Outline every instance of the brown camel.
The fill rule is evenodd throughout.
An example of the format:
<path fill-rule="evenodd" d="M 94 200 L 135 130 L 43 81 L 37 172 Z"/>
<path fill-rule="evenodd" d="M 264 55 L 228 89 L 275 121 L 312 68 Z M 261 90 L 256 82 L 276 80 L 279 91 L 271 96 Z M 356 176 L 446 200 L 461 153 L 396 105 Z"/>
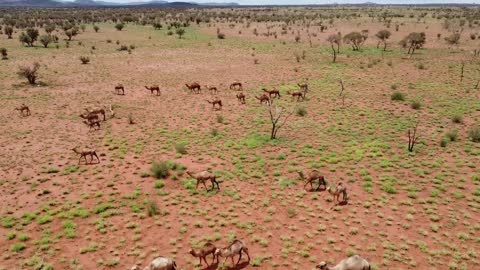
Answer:
<path fill-rule="evenodd" d="M 123 85 L 121 84 L 117 84 L 115 87 L 115 91 L 117 95 L 125 95 L 125 89 Z"/>
<path fill-rule="evenodd" d="M 88 122 L 92 122 L 100 120 L 99 119 L 99 118 L 98 114 L 94 113 L 88 113 L 84 114 L 80 114 L 79 116 L 84 119 L 86 119 Z"/>
<path fill-rule="evenodd" d="M 216 181 L 216 177 L 213 173 L 206 171 L 202 171 L 195 174 L 190 173 L 192 172 L 186 171 L 187 174 L 191 177 L 196 179 L 197 180 L 196 189 L 198 189 L 199 182 L 200 183 L 202 183 L 207 191 L 206 181 L 210 181 L 212 185 L 211 191 L 212 190 L 215 188 L 215 183 L 219 191 L 220 190 L 219 185 L 220 184 Z"/>
<path fill-rule="evenodd" d="M 30 110 L 28 106 L 24 104 L 23 104 L 19 107 L 14 109 L 20 111 L 21 115 L 24 117 L 31 115 L 31 114 Z"/>
<path fill-rule="evenodd" d="M 298 101 L 301 99 L 302 99 L 302 102 L 305 98 L 306 94 L 305 92 L 292 92 L 288 91 L 287 93 L 292 96 L 292 99 L 298 98 L 295 100 Z"/>
<path fill-rule="evenodd" d="M 234 83 L 230 84 L 230 90 L 243 90 L 243 86 L 241 82 L 232 82 Z"/>
<path fill-rule="evenodd" d="M 201 87 L 199 83 L 197 82 L 193 82 L 193 83 L 189 85 L 190 84 L 185 84 L 187 88 L 191 91 L 196 94 L 200 94 L 201 92 Z"/>
<path fill-rule="evenodd" d="M 89 120 L 85 121 L 84 119 L 83 123 L 87 125 L 88 127 L 89 125 L 89 131 L 94 130 L 99 130 L 101 128 L 100 123 L 101 122 L 97 119 L 98 120 L 87 121 Z"/>
<path fill-rule="evenodd" d="M 302 92 L 307 92 L 308 90 L 308 84 L 306 83 L 298 83 L 297 85 L 299 86 L 300 90 L 304 91 Z"/>
<path fill-rule="evenodd" d="M 246 104 L 246 99 L 245 99 L 246 97 L 244 93 L 242 92 L 236 94 L 237 99 L 240 104 Z"/>
<path fill-rule="evenodd" d="M 266 103 L 264 104 L 269 104 L 271 100 L 270 99 L 269 95 L 268 95 L 264 93 L 265 94 L 261 94 L 259 97 L 255 96 L 256 99 L 260 100 L 260 104 Z"/>
<path fill-rule="evenodd" d="M 310 171 L 306 177 L 302 171 L 298 171 L 298 173 L 301 179 L 305 181 L 304 188 L 309 184 L 310 184 L 311 188 L 312 191 L 313 189 L 313 182 L 316 180 L 318 180 L 318 185 L 316 189 L 314 190 L 319 190 L 322 185 L 323 185 L 324 189 L 326 188 L 326 182 L 324 176 L 320 174 L 320 172 L 316 170 L 312 170 L 311 173 Z"/>
<path fill-rule="evenodd" d="M 77 147 L 75 147 L 71 150 L 73 151 L 77 154 L 81 155 L 78 163 L 79 164 L 81 163 L 81 159 L 84 158 L 85 160 L 85 164 L 91 164 L 93 160 L 93 157 L 97 157 L 96 158 L 99 164 L 100 161 L 98 155 L 96 154 L 96 150 L 92 149 L 89 149 L 77 150 Z M 87 160 L 87 156 L 90 156 L 91 159 L 89 163 Z"/>
<path fill-rule="evenodd" d="M 207 86 L 206 84 L 205 88 L 208 89 L 211 94 L 217 94 L 218 92 L 218 91 L 217 87 L 213 86 Z"/>
<path fill-rule="evenodd" d="M 91 109 L 86 108 L 85 110 L 87 111 L 87 115 L 92 114 L 98 114 L 96 115 L 100 114 L 103 115 L 103 121 L 106 121 L 106 113 L 104 109 L 102 108 L 94 108 L 90 110 Z"/>
<path fill-rule="evenodd" d="M 158 85 L 153 85 L 149 87 L 147 86 L 144 87 L 148 90 L 150 90 L 150 91 L 152 95 L 155 91 L 157 96 L 161 95 L 160 88 Z"/>
<path fill-rule="evenodd" d="M 216 249 L 217 249 L 213 243 L 209 241 L 205 243 L 201 249 L 197 251 L 193 249 L 190 249 L 189 253 L 193 256 L 199 258 L 200 266 L 202 265 L 202 260 L 204 260 L 208 267 L 209 265 L 206 259 L 207 256 L 211 254 L 213 256 L 212 263 L 212 265 L 215 261 L 216 258 L 218 264 L 218 258 L 215 254 Z"/>
<path fill-rule="evenodd" d="M 342 194 L 342 202 L 346 202 L 347 202 L 348 198 L 347 193 L 347 187 L 341 182 L 339 182 L 336 187 L 335 190 L 333 190 L 329 187 L 328 186 L 327 190 L 333 197 L 334 204 L 336 201 L 338 204 L 341 203 L 339 200 L 340 194 Z"/>
<path fill-rule="evenodd" d="M 218 249 L 215 251 L 215 255 L 223 257 L 225 257 L 225 259 L 224 264 L 228 258 L 229 257 L 231 258 L 232 262 L 232 266 L 235 267 L 240 261 L 242 257 L 242 253 L 244 253 L 248 256 L 248 260 L 250 263 L 250 257 L 248 251 L 248 249 L 242 241 L 238 240 L 234 240 L 232 244 L 225 248 Z M 234 262 L 234 256 L 235 256 L 239 254 L 239 258 L 236 264 Z"/>
<path fill-rule="evenodd" d="M 282 97 L 280 95 L 280 91 L 276 89 L 275 88 L 271 90 L 268 90 L 264 88 L 262 90 L 268 94 L 271 99 L 273 95 L 273 97 L 278 97 L 278 98 Z"/>
<path fill-rule="evenodd" d="M 221 110 L 222 108 L 222 101 L 217 97 L 216 97 L 211 101 L 207 100 L 208 103 L 212 104 L 212 109 L 217 110 Z M 218 108 L 215 106 L 218 105 Z"/>

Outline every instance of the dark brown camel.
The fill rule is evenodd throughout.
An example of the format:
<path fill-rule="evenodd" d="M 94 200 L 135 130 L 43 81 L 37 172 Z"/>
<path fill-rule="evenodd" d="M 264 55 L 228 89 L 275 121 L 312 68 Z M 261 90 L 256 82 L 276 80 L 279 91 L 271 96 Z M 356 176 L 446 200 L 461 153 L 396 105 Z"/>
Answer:
<path fill-rule="evenodd" d="M 292 92 L 288 91 L 287 93 L 292 96 L 292 99 L 295 99 L 296 97 L 296 101 L 299 101 L 301 98 L 302 102 L 305 98 L 305 94 L 306 96 L 305 92 Z"/>
<path fill-rule="evenodd" d="M 221 110 L 223 105 L 222 106 L 222 101 L 217 97 L 216 97 L 211 101 L 207 100 L 208 103 L 212 104 L 212 109 L 217 110 Z M 218 105 L 218 108 L 215 106 Z"/>
<path fill-rule="evenodd" d="M 31 115 L 31 114 L 30 110 L 28 106 L 24 104 L 23 104 L 19 107 L 14 109 L 20 111 L 21 115 L 24 117 Z"/>
<path fill-rule="evenodd" d="M 304 91 L 302 92 L 307 92 L 308 90 L 308 84 L 306 83 L 298 83 L 297 85 L 299 86 L 300 90 Z"/>
<path fill-rule="evenodd" d="M 100 161 L 98 155 L 96 154 L 96 150 L 92 149 L 89 149 L 77 150 L 77 147 L 76 147 L 72 149 L 75 153 L 80 155 L 79 161 L 78 164 L 82 163 L 81 162 L 81 159 L 84 158 L 85 160 L 85 164 L 91 164 L 93 160 L 93 157 L 97 157 L 96 158 L 99 164 Z M 91 159 L 89 163 L 89 160 L 88 162 L 86 156 L 90 156 Z"/>
<path fill-rule="evenodd" d="M 123 85 L 121 84 L 117 84 L 115 87 L 115 91 L 117 95 L 125 95 L 125 89 Z"/>
<path fill-rule="evenodd" d="M 234 83 L 230 84 L 230 90 L 243 90 L 243 86 L 241 82 L 232 82 Z"/>
<path fill-rule="evenodd" d="M 280 91 L 276 89 L 275 88 L 271 90 L 268 90 L 264 88 L 262 90 L 267 93 L 268 93 L 268 94 L 271 99 L 273 95 L 273 97 L 278 97 L 278 98 L 282 97 L 280 95 Z"/>
<path fill-rule="evenodd" d="M 268 104 L 270 103 L 270 99 L 269 95 L 268 95 L 264 93 L 265 94 L 261 94 L 259 97 L 255 96 L 256 99 L 260 100 L 260 104 L 264 104 L 262 103 Z"/>
<path fill-rule="evenodd" d="M 102 108 L 95 108 L 91 110 L 87 108 L 85 110 L 87 111 L 87 115 L 94 114 L 100 115 L 99 114 L 103 115 L 103 121 L 106 121 L 106 113 L 104 109 Z"/>
<path fill-rule="evenodd" d="M 236 94 L 237 99 L 240 104 L 246 104 L 246 97 L 244 93 L 242 92 Z"/>
<path fill-rule="evenodd" d="M 199 83 L 197 82 L 193 82 L 193 83 L 189 85 L 190 84 L 185 84 L 187 88 L 191 91 L 196 94 L 200 94 L 201 92 L 201 87 Z"/>
<path fill-rule="evenodd" d="M 318 180 L 318 185 L 316 189 L 314 190 L 319 190 L 322 185 L 326 190 L 326 182 L 324 176 L 320 174 L 320 172 L 316 170 L 312 170 L 306 177 L 302 171 L 298 171 L 298 173 L 301 179 L 305 181 L 304 187 L 305 189 L 307 185 L 310 184 L 311 188 L 312 191 L 313 189 L 313 182 L 316 180 Z"/>
<path fill-rule="evenodd" d="M 149 87 L 147 86 L 144 87 L 148 90 L 150 90 L 150 91 L 152 95 L 155 91 L 157 96 L 161 95 L 160 88 L 158 85 L 153 85 Z"/>
<path fill-rule="evenodd" d="M 213 243 L 209 241 L 210 242 L 206 242 L 201 249 L 197 251 L 193 249 L 190 249 L 189 253 L 193 256 L 199 258 L 200 266 L 202 265 L 202 260 L 204 260 L 208 267 L 209 265 L 206 259 L 207 256 L 211 254 L 213 256 L 212 263 L 212 265 L 215 261 L 215 258 L 218 263 L 218 257 L 215 255 L 216 247 Z"/>

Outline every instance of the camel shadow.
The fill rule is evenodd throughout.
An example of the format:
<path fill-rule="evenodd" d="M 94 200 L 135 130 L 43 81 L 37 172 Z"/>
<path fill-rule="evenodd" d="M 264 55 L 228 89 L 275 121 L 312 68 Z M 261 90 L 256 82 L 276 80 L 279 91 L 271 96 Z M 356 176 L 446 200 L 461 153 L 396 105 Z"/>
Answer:
<path fill-rule="evenodd" d="M 344 206 L 348 204 L 348 202 L 349 201 L 345 200 L 340 202 L 336 205 L 343 206 Z"/>
<path fill-rule="evenodd" d="M 230 266 L 226 269 L 230 270 L 238 270 L 246 268 L 250 263 L 247 261 L 243 261 L 245 262 L 242 262 L 237 265 L 232 267 Z"/>
<path fill-rule="evenodd" d="M 310 187 L 309 192 L 321 192 L 326 191 L 326 186 L 322 186 L 324 187 L 312 188 L 311 189 Z"/>
<path fill-rule="evenodd" d="M 215 262 L 211 264 L 207 267 L 205 268 L 202 269 L 205 270 L 216 270 L 218 268 L 219 264 L 219 262 Z"/>

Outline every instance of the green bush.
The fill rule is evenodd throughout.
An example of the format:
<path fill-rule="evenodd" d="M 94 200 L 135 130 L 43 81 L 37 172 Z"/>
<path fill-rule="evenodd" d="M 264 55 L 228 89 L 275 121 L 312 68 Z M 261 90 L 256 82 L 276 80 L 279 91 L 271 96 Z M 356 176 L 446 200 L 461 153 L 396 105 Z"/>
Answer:
<path fill-rule="evenodd" d="M 177 153 L 182 154 L 186 154 L 187 152 L 186 148 L 186 144 L 184 143 L 177 143 L 175 144 L 175 148 L 177 152 Z"/>
<path fill-rule="evenodd" d="M 167 162 L 163 161 L 159 162 L 154 162 L 151 167 L 151 169 L 150 169 L 154 177 L 158 179 L 163 179 L 168 177 L 169 175 L 169 167 Z"/>
<path fill-rule="evenodd" d="M 480 126 L 478 126 L 471 128 L 468 132 L 469 138 L 474 142 L 480 142 Z"/>
<path fill-rule="evenodd" d="M 417 100 L 418 101 L 412 101 L 411 106 L 411 108 L 416 110 L 420 109 L 422 104 L 421 103 L 421 102 Z"/>
<path fill-rule="evenodd" d="M 458 114 L 456 114 L 452 116 L 452 122 L 457 123 L 462 123 L 463 121 L 463 116 Z"/>
<path fill-rule="evenodd" d="M 296 109 L 296 115 L 299 116 L 303 117 L 304 116 L 307 114 L 307 110 L 303 107 L 300 107 Z"/>
<path fill-rule="evenodd" d="M 157 203 L 155 201 L 151 200 L 148 200 L 145 202 L 148 216 L 154 216 L 158 214 L 159 213 L 159 209 Z"/>
<path fill-rule="evenodd" d="M 441 147 L 446 147 L 448 143 L 448 139 L 444 137 L 444 138 L 441 139 L 440 144 Z"/>
<path fill-rule="evenodd" d="M 154 183 L 154 187 L 157 189 L 160 189 L 164 187 L 164 182 L 161 180 L 159 180 Z"/>
<path fill-rule="evenodd" d="M 451 141 L 456 141 L 458 137 L 458 130 L 454 129 L 455 130 L 451 130 L 446 133 L 446 137 Z"/>
<path fill-rule="evenodd" d="M 404 94 L 400 92 L 394 92 L 391 96 L 391 100 L 398 101 L 404 101 L 405 99 Z"/>

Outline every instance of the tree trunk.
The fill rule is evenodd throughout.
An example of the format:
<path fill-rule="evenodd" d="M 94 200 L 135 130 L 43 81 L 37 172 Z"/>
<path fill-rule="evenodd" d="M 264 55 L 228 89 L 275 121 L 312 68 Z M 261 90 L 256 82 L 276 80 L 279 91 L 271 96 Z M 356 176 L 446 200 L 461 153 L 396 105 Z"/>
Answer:
<path fill-rule="evenodd" d="M 334 47 L 332 43 L 331 48 L 332 46 L 333 56 L 333 63 L 337 62 L 336 61 L 336 56 L 337 52 L 336 52 Z"/>

